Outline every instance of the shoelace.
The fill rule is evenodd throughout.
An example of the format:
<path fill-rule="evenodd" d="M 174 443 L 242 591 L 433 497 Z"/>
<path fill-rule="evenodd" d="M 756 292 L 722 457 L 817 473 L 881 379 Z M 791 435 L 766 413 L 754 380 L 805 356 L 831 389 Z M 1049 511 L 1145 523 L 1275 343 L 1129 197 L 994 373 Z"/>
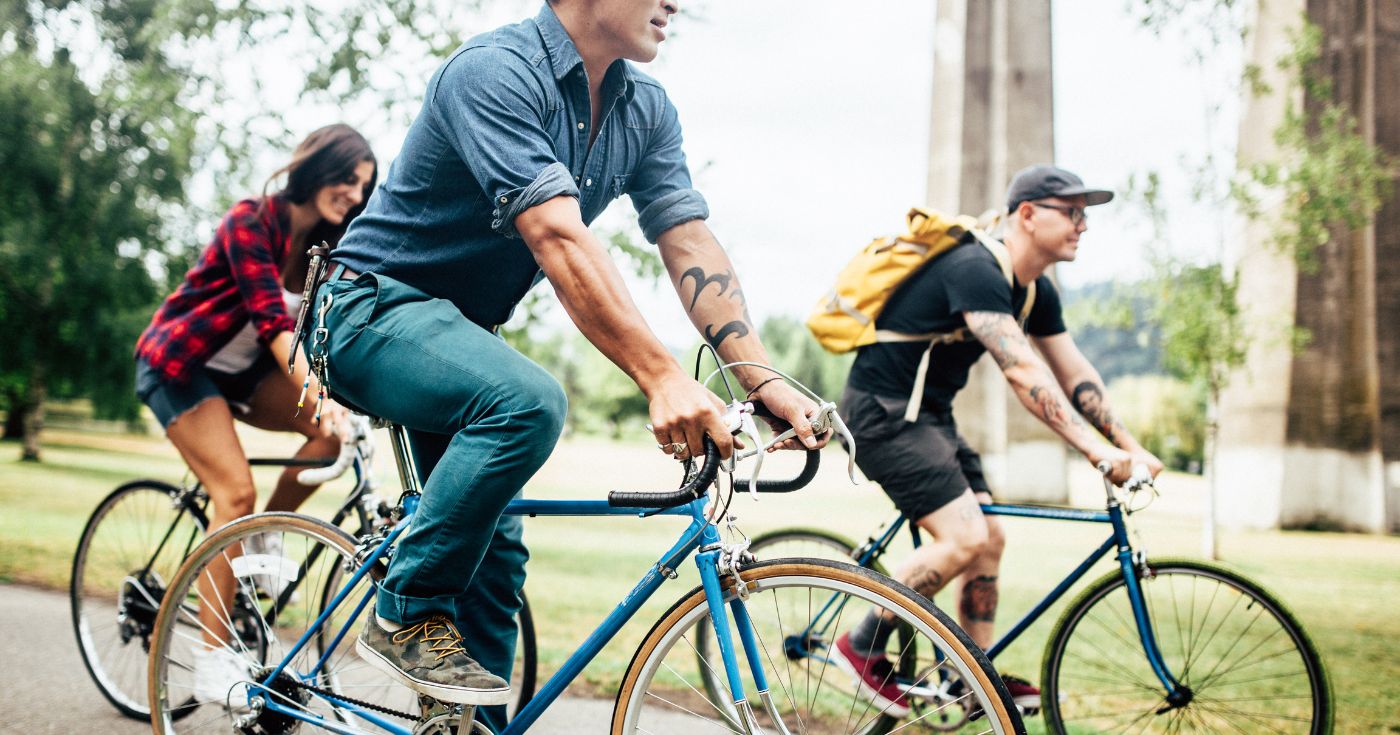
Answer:
<path fill-rule="evenodd" d="M 430 644 L 427 652 L 437 654 L 435 661 L 455 653 L 467 654 L 461 644 L 462 638 L 453 625 L 443 618 L 435 617 L 396 632 L 391 637 L 391 641 L 396 644 L 402 644 L 417 636 L 420 642 Z"/>

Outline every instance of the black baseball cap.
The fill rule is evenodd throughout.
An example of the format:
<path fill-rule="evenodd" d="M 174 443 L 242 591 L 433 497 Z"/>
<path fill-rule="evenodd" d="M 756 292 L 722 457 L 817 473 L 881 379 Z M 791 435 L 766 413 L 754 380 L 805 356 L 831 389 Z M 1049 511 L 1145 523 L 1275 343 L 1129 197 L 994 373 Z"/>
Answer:
<path fill-rule="evenodd" d="M 1007 190 L 1008 212 L 1014 211 L 1020 203 L 1051 197 L 1060 197 L 1085 196 L 1087 206 L 1103 204 L 1112 200 L 1114 195 L 1113 191 L 1087 188 L 1078 176 L 1068 171 L 1050 164 L 1038 164 L 1023 169 L 1014 176 Z"/>

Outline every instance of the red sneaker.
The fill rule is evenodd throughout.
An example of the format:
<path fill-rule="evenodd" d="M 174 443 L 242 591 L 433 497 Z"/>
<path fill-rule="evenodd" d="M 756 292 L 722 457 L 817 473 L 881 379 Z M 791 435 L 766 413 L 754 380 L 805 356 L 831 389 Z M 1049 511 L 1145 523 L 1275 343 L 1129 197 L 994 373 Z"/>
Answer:
<path fill-rule="evenodd" d="M 1038 713 L 1041 706 L 1041 691 L 1027 680 L 1011 675 L 1003 675 L 1002 678 L 1015 704 L 1025 716 L 1032 716 Z"/>
<path fill-rule="evenodd" d="M 859 690 L 886 714 L 901 718 L 907 716 L 910 710 L 905 693 L 895 683 L 893 665 L 884 655 L 869 656 L 858 653 L 850 644 L 848 632 L 839 637 L 831 651 L 831 660 L 839 667 L 854 676 Z"/>

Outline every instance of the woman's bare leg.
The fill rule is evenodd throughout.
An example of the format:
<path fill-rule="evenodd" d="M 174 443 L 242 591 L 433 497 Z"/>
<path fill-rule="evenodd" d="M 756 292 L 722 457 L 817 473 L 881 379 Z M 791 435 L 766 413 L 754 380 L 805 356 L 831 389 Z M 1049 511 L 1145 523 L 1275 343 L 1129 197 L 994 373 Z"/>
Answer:
<path fill-rule="evenodd" d="M 167 435 L 211 498 L 210 532 L 253 512 L 256 493 L 244 450 L 234 430 L 233 419 L 227 403 L 222 398 L 210 398 L 178 417 L 167 429 Z M 213 647 L 227 642 L 229 631 L 228 617 L 234 595 L 235 579 L 226 559 L 215 559 L 199 581 L 200 618 L 205 630 L 205 640 Z"/>
<path fill-rule="evenodd" d="M 265 377 L 259 384 L 249 402 L 250 412 L 240 419 L 251 425 L 264 430 L 297 433 L 306 438 L 306 443 L 294 454 L 297 459 L 335 457 L 339 450 L 339 441 L 328 425 L 318 426 L 313 422 L 314 409 L 309 404 L 297 415 L 296 403 L 302 387 L 293 383 L 291 378 L 278 372 Z M 272 494 L 268 500 L 265 511 L 295 511 L 319 486 L 302 485 L 296 477 L 305 468 L 289 467 L 282 473 Z"/>

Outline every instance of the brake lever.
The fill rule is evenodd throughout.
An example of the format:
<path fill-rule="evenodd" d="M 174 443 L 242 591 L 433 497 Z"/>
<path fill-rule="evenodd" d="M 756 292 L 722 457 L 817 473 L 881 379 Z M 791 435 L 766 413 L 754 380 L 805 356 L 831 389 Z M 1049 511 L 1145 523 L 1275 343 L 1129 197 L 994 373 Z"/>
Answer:
<path fill-rule="evenodd" d="M 845 440 L 850 450 L 848 454 L 848 476 L 853 484 L 861 484 L 861 480 L 857 477 L 855 459 L 855 441 L 850 431 L 836 410 L 836 403 L 824 402 L 819 405 L 817 415 L 811 419 L 812 434 L 819 435 L 831 430 Z M 735 453 L 734 459 L 744 459 L 757 455 L 754 471 L 750 480 L 750 493 L 756 497 L 756 484 L 763 458 L 769 448 L 796 436 L 796 430 L 791 428 L 775 436 L 765 444 L 758 441 L 757 427 L 753 420 L 751 405 L 741 418 L 748 422 L 748 427 L 744 432 L 755 438 L 754 449 Z"/>

